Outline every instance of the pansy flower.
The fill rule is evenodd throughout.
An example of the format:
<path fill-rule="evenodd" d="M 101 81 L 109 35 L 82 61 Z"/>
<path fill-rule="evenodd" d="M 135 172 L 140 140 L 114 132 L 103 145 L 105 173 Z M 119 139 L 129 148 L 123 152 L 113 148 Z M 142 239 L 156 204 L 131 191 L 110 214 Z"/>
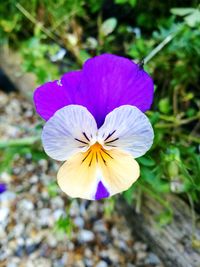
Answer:
<path fill-rule="evenodd" d="M 91 200 L 97 200 L 108 197 L 128 189 L 138 178 L 140 173 L 139 166 L 135 158 L 142 156 L 149 150 L 152 144 L 154 135 L 152 127 L 147 117 L 144 113 L 150 108 L 153 98 L 153 83 L 151 77 L 139 66 L 128 59 L 110 54 L 102 54 L 86 61 L 82 70 L 67 73 L 58 81 L 48 82 L 36 89 L 34 96 L 34 101 L 37 113 L 47 121 L 42 132 L 42 142 L 46 153 L 53 159 L 64 162 L 57 174 L 57 180 L 60 187 L 67 195 Z"/>

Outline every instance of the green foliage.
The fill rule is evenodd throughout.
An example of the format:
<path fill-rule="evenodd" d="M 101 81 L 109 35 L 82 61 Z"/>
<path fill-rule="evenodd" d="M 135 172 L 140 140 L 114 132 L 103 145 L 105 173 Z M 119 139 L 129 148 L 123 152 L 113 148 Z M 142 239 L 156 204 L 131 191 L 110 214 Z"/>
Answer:
<path fill-rule="evenodd" d="M 104 213 L 105 217 L 110 218 L 111 218 L 115 207 L 115 198 L 108 198 L 110 199 L 105 199 L 104 206 Z"/>
<path fill-rule="evenodd" d="M 23 42 L 21 46 L 21 53 L 24 59 L 26 59 L 23 63 L 22 67 L 25 72 L 31 72 L 35 74 L 37 78 L 38 83 L 41 84 L 49 80 L 55 80 L 58 76 L 58 70 L 57 66 L 50 63 L 46 56 L 51 56 L 55 54 L 59 49 L 58 45 L 54 44 L 52 45 L 48 45 L 44 43 L 42 43 L 40 38 L 36 36 L 30 38 L 26 41 Z"/>
<path fill-rule="evenodd" d="M 16 139 L 7 141 L 8 140 L 4 141 L 5 140 L 0 141 L 0 173 L 5 172 L 3 171 L 11 172 L 12 170 L 12 165 L 15 158 L 15 156 L 19 156 L 32 155 L 32 159 L 36 161 L 47 157 L 46 156 L 41 150 L 41 147 L 36 145 L 39 139 L 38 135 L 34 137 L 20 139 Z"/>
<path fill-rule="evenodd" d="M 65 234 L 69 237 L 67 238 L 71 238 L 73 229 L 74 229 L 74 225 L 72 219 L 69 217 L 65 216 L 61 216 L 57 221 L 55 226 L 55 230 L 56 232 L 60 232 Z"/>
<path fill-rule="evenodd" d="M 55 182 L 56 181 L 52 182 L 49 184 L 47 189 L 48 191 L 49 196 L 52 198 L 56 197 L 58 195 L 58 191 L 59 191 L 57 183 Z"/>
<path fill-rule="evenodd" d="M 193 8 L 172 8 L 171 11 L 172 14 L 179 16 L 184 16 L 184 20 L 188 26 L 193 27 L 194 27 L 198 24 L 200 23 L 200 10 Z"/>
<path fill-rule="evenodd" d="M 115 0 L 116 5 L 117 4 L 122 4 L 120 5 L 127 4 L 128 4 L 133 7 L 136 5 L 137 1 L 138 0 Z"/>

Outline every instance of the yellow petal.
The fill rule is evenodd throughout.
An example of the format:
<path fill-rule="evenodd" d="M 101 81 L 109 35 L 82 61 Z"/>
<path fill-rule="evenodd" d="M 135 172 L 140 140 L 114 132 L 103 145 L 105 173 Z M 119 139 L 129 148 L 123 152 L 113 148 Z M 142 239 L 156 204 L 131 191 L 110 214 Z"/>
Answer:
<path fill-rule="evenodd" d="M 79 153 L 72 157 L 66 162 L 62 165 L 57 175 L 58 183 L 62 190 L 67 194 L 72 197 L 76 197 L 93 200 L 102 198 L 110 196 L 128 189 L 137 179 L 139 176 L 139 165 L 133 158 L 130 154 L 114 149 L 108 151 L 103 148 L 100 144 L 97 143 L 90 147 L 90 148 L 87 152 Z"/>
<path fill-rule="evenodd" d="M 108 152 L 112 158 L 107 158 L 106 162 L 106 166 L 105 164 L 101 164 L 101 168 L 105 182 L 105 185 L 107 185 L 111 196 L 112 195 L 113 195 L 121 192 L 126 190 L 139 178 L 140 172 L 139 165 L 135 159 L 133 159 L 132 155 L 129 154 L 125 152 L 123 152 L 117 149 L 113 149 Z"/>

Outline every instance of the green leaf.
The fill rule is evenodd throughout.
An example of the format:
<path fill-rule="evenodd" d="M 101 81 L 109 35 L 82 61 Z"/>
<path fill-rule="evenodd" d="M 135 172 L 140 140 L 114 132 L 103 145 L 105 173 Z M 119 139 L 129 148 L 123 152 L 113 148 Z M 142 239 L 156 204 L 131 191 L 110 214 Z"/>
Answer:
<path fill-rule="evenodd" d="M 155 111 L 156 112 L 151 113 L 150 116 L 150 120 L 153 125 L 159 121 L 160 119 L 160 113 Z"/>
<path fill-rule="evenodd" d="M 188 26 L 192 27 L 196 26 L 196 24 L 200 23 L 200 11 L 198 10 L 194 10 L 196 11 L 191 14 L 185 17 L 185 21 L 188 25 Z"/>
<path fill-rule="evenodd" d="M 134 186 L 131 186 L 129 189 L 124 192 L 123 191 L 123 195 L 128 204 L 131 205 L 131 204 L 133 200 L 133 194 L 135 190 Z"/>
<path fill-rule="evenodd" d="M 91 58 L 90 54 L 85 50 L 80 50 L 79 57 L 80 60 L 83 64 L 87 59 Z"/>
<path fill-rule="evenodd" d="M 101 26 L 100 31 L 100 32 L 103 36 L 107 36 L 113 32 L 117 25 L 117 19 L 113 17 L 111 18 L 110 18 L 104 21 Z"/>
<path fill-rule="evenodd" d="M 58 194 L 58 186 L 56 182 L 51 182 L 48 186 L 47 188 L 49 196 L 52 198 L 57 196 Z"/>
<path fill-rule="evenodd" d="M 170 9 L 170 12 L 175 15 L 180 16 L 184 16 L 189 14 L 195 11 L 195 9 L 193 8 L 174 8 Z"/>
<path fill-rule="evenodd" d="M 173 218 L 173 214 L 167 210 L 168 211 L 165 211 L 159 214 L 156 218 L 157 221 L 161 227 L 166 225 L 170 223 L 171 222 Z"/>
<path fill-rule="evenodd" d="M 155 166 L 156 162 L 150 157 L 144 156 L 140 158 L 137 160 L 140 164 L 141 164 L 148 167 Z"/>
<path fill-rule="evenodd" d="M 137 1 L 138 0 L 115 0 L 115 3 L 118 4 L 126 4 L 126 3 L 131 5 L 133 7 L 136 5 Z"/>
<path fill-rule="evenodd" d="M 153 168 L 148 168 L 143 166 L 141 169 L 141 177 L 143 181 L 141 182 L 145 182 L 144 181 L 150 185 L 155 191 L 163 193 L 167 193 L 171 191 L 170 190 L 169 183 L 165 180 L 160 178 L 160 175 L 157 175 L 154 170 L 151 169 Z"/>
<path fill-rule="evenodd" d="M 57 221 L 55 225 L 55 228 L 56 230 L 67 234 L 68 238 L 71 238 L 72 233 L 74 228 L 74 224 L 71 218 L 70 217 L 62 216 L 61 216 Z"/>

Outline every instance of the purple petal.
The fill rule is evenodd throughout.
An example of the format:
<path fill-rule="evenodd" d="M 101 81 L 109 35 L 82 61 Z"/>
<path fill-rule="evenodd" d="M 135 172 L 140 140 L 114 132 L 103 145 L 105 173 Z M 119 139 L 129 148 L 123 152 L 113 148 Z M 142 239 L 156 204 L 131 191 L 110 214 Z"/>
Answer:
<path fill-rule="evenodd" d="M 95 200 L 98 200 L 109 197 L 109 193 L 105 187 L 104 186 L 102 182 L 101 181 L 98 183 L 97 190 L 95 196 Z"/>
<path fill-rule="evenodd" d="M 0 183 L 0 194 L 6 191 L 7 189 L 6 185 L 2 183 Z"/>
<path fill-rule="evenodd" d="M 67 105 L 71 104 L 76 103 L 76 96 L 78 92 L 78 86 L 80 82 L 81 72 L 82 71 L 75 71 L 67 73 L 62 77 L 61 81 L 58 81 L 48 82 L 36 89 L 35 93 L 34 94 L 34 101 L 36 108 L 37 113 L 44 119 L 47 120 L 54 115 L 55 112 L 61 108 Z"/>
<path fill-rule="evenodd" d="M 103 123 L 106 115 L 115 108 L 127 104 L 135 106 L 144 112 L 150 108 L 153 98 L 153 82 L 150 76 L 136 64 L 130 60 L 125 58 L 109 54 L 105 54 L 103 55 L 94 57 L 94 58 L 87 60 L 83 67 L 82 76 L 80 87 L 80 95 L 82 99 L 82 105 L 88 108 L 95 118 L 99 128 Z"/>
<path fill-rule="evenodd" d="M 150 108 L 153 98 L 153 82 L 150 76 L 136 64 L 130 60 L 125 58 L 109 54 L 104 54 L 87 60 L 83 67 L 82 71 L 69 72 L 63 76 L 60 85 L 58 81 L 49 82 L 39 87 L 34 94 L 34 100 L 37 112 L 43 119 L 48 120 L 58 110 L 63 107 L 70 104 L 76 104 L 84 106 L 92 113 L 96 120 L 99 128 L 103 123 L 105 118 L 108 113 L 117 107 L 128 104 L 135 106 L 144 112 Z"/>

